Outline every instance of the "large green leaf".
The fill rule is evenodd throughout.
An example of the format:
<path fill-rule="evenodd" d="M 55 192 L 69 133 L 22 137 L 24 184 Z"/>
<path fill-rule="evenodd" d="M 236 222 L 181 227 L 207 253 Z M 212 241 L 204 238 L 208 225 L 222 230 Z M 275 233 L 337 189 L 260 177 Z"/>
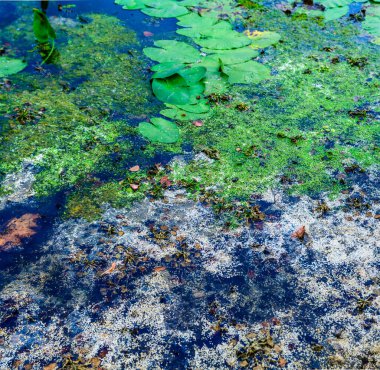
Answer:
<path fill-rule="evenodd" d="M 323 14 L 326 21 L 329 21 L 338 19 L 347 14 L 349 10 L 349 6 L 343 6 L 345 7 L 330 8 L 326 9 L 326 10 Z"/>
<path fill-rule="evenodd" d="M 168 104 L 164 104 L 169 108 L 177 108 L 190 113 L 196 113 L 198 114 L 205 113 L 209 112 L 210 108 L 210 107 L 207 100 L 203 99 L 198 101 L 197 102 L 196 104 L 178 105 Z"/>
<path fill-rule="evenodd" d="M 51 39 L 56 39 L 56 34 L 49 21 L 45 13 L 44 14 L 41 10 L 34 8 L 36 9 L 33 9 L 34 14 L 33 27 L 34 34 L 38 42 L 43 43 L 47 43 Z"/>
<path fill-rule="evenodd" d="M 279 33 L 268 31 L 250 31 L 248 30 L 244 32 L 251 41 L 251 46 L 252 48 L 257 49 L 265 48 L 271 45 L 275 44 L 279 41 L 281 37 Z"/>
<path fill-rule="evenodd" d="M 189 86 L 185 78 L 177 74 L 168 78 L 162 79 L 153 79 L 152 86 L 153 91 L 157 98 L 163 102 L 172 104 L 179 105 L 191 104 L 196 103 L 198 97 L 203 93 L 205 87 L 203 82 L 197 82 Z"/>
<path fill-rule="evenodd" d="M 160 63 L 176 62 L 183 63 L 194 63 L 200 58 L 200 54 L 198 50 L 184 42 L 181 42 L 173 40 L 162 40 L 154 42 L 156 47 L 148 47 L 143 50 L 144 54 L 149 58 Z"/>
<path fill-rule="evenodd" d="M 23 70 L 27 65 L 23 60 L 19 59 L 4 57 L 0 57 L 0 78 L 9 76 L 17 73 Z"/>
<path fill-rule="evenodd" d="M 141 9 L 145 8 L 145 2 L 142 0 L 115 0 L 115 3 L 122 6 L 124 8 L 122 9 L 133 10 Z"/>
<path fill-rule="evenodd" d="M 178 107 L 174 106 L 174 108 L 161 110 L 160 113 L 161 114 L 171 119 L 182 121 L 191 121 L 201 119 L 205 119 L 209 117 L 210 116 L 210 112 L 204 113 L 196 113 L 188 112 L 178 108 Z"/>
<path fill-rule="evenodd" d="M 171 1 L 165 0 L 167 1 L 157 1 L 153 4 L 149 5 L 152 7 L 147 7 L 142 9 L 141 11 L 146 14 L 150 16 L 162 18 L 169 18 L 176 17 L 187 14 L 189 12 L 187 8 L 183 6 L 179 5 L 175 1 Z"/>
<path fill-rule="evenodd" d="M 204 95 L 209 95 L 215 93 L 221 94 L 224 93 L 228 90 L 229 84 L 228 80 L 228 76 L 223 73 L 217 72 L 208 72 L 206 75 L 204 82 L 205 84 L 205 88 Z"/>
<path fill-rule="evenodd" d="M 227 32 L 232 30 L 232 26 L 229 22 L 223 21 L 213 24 L 209 24 L 205 22 L 201 24 L 197 24 L 190 27 L 180 29 L 176 31 L 179 34 L 193 38 L 212 37 L 218 36 L 222 32 Z M 205 17 L 201 17 L 201 19 L 208 19 Z"/>
<path fill-rule="evenodd" d="M 173 143 L 179 140 L 180 133 L 178 128 L 176 124 L 165 119 L 161 118 L 152 118 L 150 122 L 141 122 L 138 127 L 139 133 L 152 142 L 167 143 Z"/>
<path fill-rule="evenodd" d="M 249 47 L 242 48 L 229 50 L 215 50 L 204 48 L 201 50 L 207 54 L 210 54 L 221 60 L 222 60 L 223 64 L 233 64 L 242 63 L 250 60 L 258 56 L 259 52 Z"/>
<path fill-rule="evenodd" d="M 244 63 L 225 66 L 223 70 L 225 74 L 229 75 L 229 82 L 232 83 L 248 84 L 253 83 L 258 83 L 265 79 L 270 77 L 270 69 L 267 67 L 257 62 L 253 61 L 249 61 Z"/>
<path fill-rule="evenodd" d="M 199 38 L 195 38 L 194 42 L 203 47 L 209 49 L 224 50 L 240 48 L 248 45 L 252 42 L 246 36 L 242 34 L 232 30 L 224 30 L 224 29 L 219 32 L 211 37 L 206 35 Z"/>

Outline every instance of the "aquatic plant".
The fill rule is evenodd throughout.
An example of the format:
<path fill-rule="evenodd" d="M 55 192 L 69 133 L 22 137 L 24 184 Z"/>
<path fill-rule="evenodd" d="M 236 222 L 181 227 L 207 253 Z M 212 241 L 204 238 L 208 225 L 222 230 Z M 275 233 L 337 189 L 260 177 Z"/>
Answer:
<path fill-rule="evenodd" d="M 44 59 L 41 65 L 49 61 L 55 50 L 55 44 L 56 34 L 47 17 L 44 12 L 34 7 L 33 11 L 34 15 L 33 24 L 33 29 L 35 37 L 38 42 L 39 49 Z"/>
<path fill-rule="evenodd" d="M 176 17 L 181 28 L 176 31 L 179 35 L 187 36 L 202 49 L 200 50 L 184 41 L 168 40 L 160 40 L 155 42 L 153 47 L 144 48 L 145 55 L 160 64 L 153 67 L 152 89 L 156 97 L 167 105 L 171 109 L 164 109 L 160 113 L 169 118 L 182 121 L 202 119 L 209 110 L 204 108 L 205 96 L 212 94 L 225 92 L 230 84 L 247 84 L 258 83 L 263 80 L 270 77 L 270 68 L 252 60 L 259 55 L 255 49 L 264 48 L 279 41 L 280 35 L 274 32 L 256 32 L 241 33 L 234 30 L 231 22 L 219 18 L 221 10 L 217 8 L 222 5 L 233 6 L 230 1 L 209 1 L 186 0 L 178 2 L 173 0 L 167 0 L 158 3 L 150 0 L 115 0 L 116 4 L 122 5 L 124 9 L 139 9 L 147 15 L 164 18 Z M 146 138 L 150 139 L 146 123 L 142 123 L 143 127 L 140 131 Z M 154 135 L 156 141 L 162 136 Z M 195 8 L 203 11 L 191 11 Z M 198 109 L 197 104 L 203 105 Z"/>
<path fill-rule="evenodd" d="M 23 70 L 27 65 L 27 64 L 24 60 L 15 58 L 10 58 L 5 56 L 1 56 L 3 57 L 0 57 L 0 78 L 9 76 L 17 73 Z"/>

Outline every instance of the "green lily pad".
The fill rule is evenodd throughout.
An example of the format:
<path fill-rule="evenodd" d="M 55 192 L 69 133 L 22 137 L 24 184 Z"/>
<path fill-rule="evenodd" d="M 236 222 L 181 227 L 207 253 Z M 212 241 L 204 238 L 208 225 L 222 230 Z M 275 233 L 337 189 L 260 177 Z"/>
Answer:
<path fill-rule="evenodd" d="M 270 77 L 270 69 L 266 66 L 254 61 L 249 61 L 244 63 L 225 66 L 223 70 L 225 74 L 229 75 L 228 81 L 231 83 L 238 83 L 243 84 L 258 83 L 265 79 Z"/>
<path fill-rule="evenodd" d="M 196 114 L 206 113 L 210 111 L 210 107 L 207 100 L 205 99 L 201 99 L 203 100 L 199 100 L 196 104 L 178 105 L 168 104 L 164 104 L 169 108 L 176 108 L 180 109 L 189 113 L 198 113 Z"/>
<path fill-rule="evenodd" d="M 140 122 L 138 129 L 140 134 L 152 142 L 167 143 L 174 143 L 179 140 L 180 135 L 179 130 L 176 124 L 165 119 L 161 118 L 152 118 L 150 122 Z"/>
<path fill-rule="evenodd" d="M 185 67 L 186 66 L 185 64 L 181 64 L 177 62 L 164 62 L 166 63 L 161 63 L 151 67 L 151 71 L 158 72 L 162 72 L 170 69 L 179 68 L 181 69 Z"/>
<path fill-rule="evenodd" d="M 23 70 L 27 65 L 23 60 L 19 59 L 4 57 L 0 57 L 0 78 L 9 76 L 17 73 Z"/>
<path fill-rule="evenodd" d="M 279 41 L 281 37 L 279 33 L 268 31 L 261 32 L 259 31 L 248 31 L 248 30 L 244 32 L 251 41 L 251 47 L 255 49 L 258 49 L 265 48 L 271 45 L 275 44 Z"/>
<path fill-rule="evenodd" d="M 204 80 L 205 88 L 204 95 L 208 96 L 209 95 L 215 93 L 221 94 L 226 92 L 228 89 L 229 85 L 228 76 L 223 73 L 217 72 L 208 72 Z"/>
<path fill-rule="evenodd" d="M 199 38 L 195 38 L 194 42 L 204 48 L 220 50 L 224 50 L 241 48 L 250 44 L 251 44 L 251 40 L 244 35 L 238 32 L 231 30 L 222 30 L 215 35 L 211 37 L 207 37 L 207 36 Z"/>
<path fill-rule="evenodd" d="M 177 2 L 173 1 L 156 1 L 152 7 L 142 8 L 142 12 L 148 15 L 153 17 L 164 18 L 169 18 L 176 17 L 187 14 L 189 12 L 187 8 L 178 4 Z"/>
<path fill-rule="evenodd" d="M 150 47 L 144 48 L 143 53 L 149 58 L 160 63 L 174 62 L 183 63 L 194 63 L 200 58 L 200 54 L 198 50 L 184 42 L 181 42 L 173 40 L 161 40 L 154 43 L 154 45 L 158 47 Z"/>
<path fill-rule="evenodd" d="M 122 9 L 133 10 L 137 10 L 145 8 L 145 2 L 141 0 L 115 0 L 115 4 L 121 5 L 124 8 Z"/>
<path fill-rule="evenodd" d="M 153 91 L 156 97 L 163 102 L 172 104 L 179 105 L 191 104 L 196 103 L 198 96 L 202 94 L 205 88 L 204 83 L 200 82 L 197 82 L 189 86 L 185 78 L 177 74 L 176 74 L 168 78 L 162 79 L 153 79 L 152 86 Z"/>
<path fill-rule="evenodd" d="M 330 8 L 326 9 L 326 10 L 324 13 L 324 17 L 326 21 L 329 21 L 338 19 L 344 16 L 348 13 L 349 9 L 349 6 L 343 6 L 345 7 Z"/>
<path fill-rule="evenodd" d="M 232 30 L 232 25 L 228 22 L 224 21 L 220 21 L 220 22 L 212 24 L 206 23 L 193 25 L 192 27 L 182 28 L 176 31 L 179 34 L 193 38 L 212 37 L 218 36 L 222 32 L 227 32 Z M 206 20 L 208 18 L 202 17 Z"/>
<path fill-rule="evenodd" d="M 245 62 L 250 60 L 258 56 L 259 52 L 249 47 L 242 48 L 229 50 L 215 50 L 203 48 L 201 51 L 216 57 L 222 60 L 223 64 L 236 64 Z"/>
<path fill-rule="evenodd" d="M 165 109 L 161 111 L 160 110 L 160 114 L 164 115 L 164 116 L 174 120 L 183 121 L 191 121 L 201 119 L 205 119 L 209 117 L 211 113 L 194 113 L 185 111 L 176 107 L 169 109 Z"/>

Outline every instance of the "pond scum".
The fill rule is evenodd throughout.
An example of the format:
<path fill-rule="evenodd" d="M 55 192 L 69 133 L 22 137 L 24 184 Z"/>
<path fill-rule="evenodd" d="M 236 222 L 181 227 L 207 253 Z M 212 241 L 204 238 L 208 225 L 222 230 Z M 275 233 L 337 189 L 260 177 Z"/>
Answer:
<path fill-rule="evenodd" d="M 55 3 L 51 2 L 46 12 L 24 3 L 15 3 L 13 18 L 1 29 L 0 40 L 0 233 L 0 369 L 305 369 L 375 369 L 380 367 L 380 282 L 379 267 L 380 209 L 379 174 L 380 152 L 380 70 L 379 45 L 380 5 L 375 1 L 354 3 L 345 0 L 312 2 L 164 0 L 117 0 L 112 8 L 95 5 L 93 12 L 80 12 L 81 2 L 60 6 L 58 15 L 48 16 Z"/>

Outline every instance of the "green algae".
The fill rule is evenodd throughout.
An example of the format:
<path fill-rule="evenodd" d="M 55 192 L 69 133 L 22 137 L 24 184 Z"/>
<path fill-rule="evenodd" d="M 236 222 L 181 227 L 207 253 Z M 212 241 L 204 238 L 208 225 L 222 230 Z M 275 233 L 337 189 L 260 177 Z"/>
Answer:
<path fill-rule="evenodd" d="M 346 185 L 339 177 L 347 163 L 358 163 L 365 167 L 380 164 L 378 124 L 374 118 L 369 117 L 359 120 L 348 113 L 357 107 L 366 104 L 374 109 L 378 106 L 378 61 L 372 48 L 365 44 L 357 44 L 355 28 L 341 29 L 331 28 L 324 30 L 314 23 L 294 21 L 273 11 L 270 15 L 254 12 L 246 25 L 277 31 L 284 35 L 284 42 L 268 52 L 265 58 L 275 65 L 276 75 L 256 86 L 231 88 L 232 102 L 215 106 L 212 118 L 206 120 L 201 128 L 188 127 L 188 136 L 193 139 L 195 150 L 201 152 L 203 147 L 212 147 L 219 152 L 219 159 L 213 161 L 197 160 L 184 166 L 177 164 L 174 168 L 174 178 L 180 182 L 195 178 L 206 188 L 216 186 L 220 197 L 246 199 L 255 192 L 260 193 L 276 186 L 286 186 L 290 192 L 316 194 L 325 191 L 336 193 Z M 366 58 L 368 64 L 358 67 L 349 62 L 353 58 Z M 235 108 L 242 100 L 252 107 L 248 110 L 241 111 Z M 318 32 L 318 37 L 309 37 L 313 33 Z M 337 56 L 338 62 L 330 61 Z"/>
<path fill-rule="evenodd" d="M 8 124 L 3 131 L 0 150 L 2 161 L 0 165 L 0 172 L 2 176 L 18 170 L 22 161 L 27 158 L 33 160 L 37 168 L 34 190 L 37 196 L 45 196 L 70 186 L 77 185 L 84 181 L 90 173 L 111 173 L 113 177 L 123 175 L 125 164 L 133 153 L 130 140 L 126 138 L 135 133 L 135 129 L 124 119 L 113 119 L 111 113 L 125 117 L 143 114 L 150 109 L 144 106 L 149 95 L 144 79 L 141 62 L 128 51 L 136 49 L 136 40 L 134 34 L 121 25 L 116 18 L 100 15 L 92 15 L 90 24 L 79 27 L 61 27 L 60 34 L 66 36 L 66 44 L 62 45 L 58 76 L 47 73 L 35 73 L 13 81 L 17 85 L 25 85 L 25 89 L 12 89 L 2 100 L 1 111 L 8 116 Z M 20 123 L 20 110 L 26 105 L 31 106 L 30 111 L 44 111 L 38 122 L 27 118 Z"/>
<path fill-rule="evenodd" d="M 231 214 L 231 224 L 236 222 L 236 201 L 246 202 L 252 195 L 280 186 L 294 193 L 318 194 L 323 191 L 334 195 L 349 184 L 344 180 L 346 167 L 356 163 L 364 169 L 378 164 L 380 159 L 380 139 L 375 118 L 379 111 L 378 94 L 379 82 L 376 46 L 358 40 L 359 29 L 353 25 L 338 26 L 333 22 L 327 26 L 301 18 L 287 17 L 280 11 L 259 12 L 249 9 L 243 25 L 248 29 L 262 29 L 280 33 L 283 39 L 260 55 L 260 61 L 272 67 L 272 78 L 257 84 L 231 87 L 228 95 L 211 94 L 208 98 L 211 107 L 202 118 L 200 127 L 177 121 L 184 140 L 172 145 L 147 143 L 138 149 L 131 140 L 137 131 L 128 117 L 141 121 L 139 116 L 153 113 L 160 108 L 148 104 L 151 99 L 148 82 L 143 72 L 135 37 L 113 17 L 91 15 L 92 22 L 81 27 L 60 27 L 57 34 L 63 36 L 58 77 L 43 73 L 17 76 L 16 83 L 26 85 L 25 89 L 15 89 L 1 99 L 1 108 L 8 116 L 8 126 L 2 137 L 0 170 L 2 175 L 17 171 L 25 158 L 34 158 L 37 169 L 34 188 L 38 196 L 45 196 L 69 187 L 74 187 L 67 204 L 66 215 L 94 219 L 101 214 L 104 202 L 120 208 L 147 195 L 162 196 L 164 188 L 158 178 L 150 178 L 143 169 L 136 179 L 125 175 L 132 158 L 142 158 L 144 162 L 163 152 L 169 156 L 182 153 L 181 144 L 186 143 L 202 155 L 187 163 L 176 161 L 171 167 L 159 173 L 161 177 L 168 175 L 174 185 L 186 188 L 190 196 L 211 200 L 215 209 Z M 31 104 L 31 112 L 43 111 L 41 117 L 19 124 L 15 110 L 26 105 Z M 241 213 L 245 219 L 249 206 L 248 202 Z M 129 187 L 131 183 L 140 185 L 136 192 Z M 27 40 L 34 37 L 31 32 Z"/>

